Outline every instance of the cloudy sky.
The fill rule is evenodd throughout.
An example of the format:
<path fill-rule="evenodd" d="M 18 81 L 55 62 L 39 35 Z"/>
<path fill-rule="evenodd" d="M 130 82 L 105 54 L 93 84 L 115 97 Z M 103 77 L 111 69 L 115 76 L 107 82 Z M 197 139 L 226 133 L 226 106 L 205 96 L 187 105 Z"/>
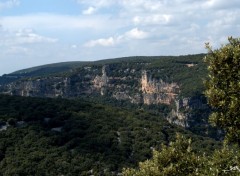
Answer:
<path fill-rule="evenodd" d="M 79 60 L 80 61 L 113 58 L 125 56 L 148 55 L 178 55 L 200 53 L 205 52 L 204 43 L 209 42 L 215 47 L 219 47 L 226 42 L 228 36 L 239 37 L 240 29 L 240 0 L 134 0 L 0 0 L 0 75 L 28 67 L 50 63 Z"/>

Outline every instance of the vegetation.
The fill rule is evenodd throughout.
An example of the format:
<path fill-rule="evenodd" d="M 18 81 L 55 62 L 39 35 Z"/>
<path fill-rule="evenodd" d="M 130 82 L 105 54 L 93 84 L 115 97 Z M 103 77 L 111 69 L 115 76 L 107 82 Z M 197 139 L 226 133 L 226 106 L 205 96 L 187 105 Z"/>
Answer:
<path fill-rule="evenodd" d="M 173 57 L 167 57 L 153 60 L 147 67 L 147 70 L 150 70 L 150 72 L 153 76 L 153 78 L 160 79 L 161 79 L 167 82 L 176 82 L 180 84 L 181 90 L 181 95 L 179 96 L 188 97 L 193 96 L 197 93 L 201 93 L 204 89 L 204 87 L 202 81 L 206 76 L 207 71 L 206 69 L 206 65 L 202 60 L 202 58 L 206 55 L 202 54 L 198 54 L 200 55 L 192 55 Z"/>
<path fill-rule="evenodd" d="M 74 62 L 67 62 L 51 64 L 40 66 L 30 68 L 17 71 L 9 74 L 5 74 L 1 76 L 0 77 L 0 86 L 3 85 L 16 81 L 29 78 L 37 77 L 52 76 L 56 75 L 60 75 L 66 72 L 70 72 L 70 71 L 88 63 L 90 62 L 84 62 L 76 61 Z"/>
<path fill-rule="evenodd" d="M 114 91 L 110 87 L 105 97 L 95 97 L 84 95 L 79 99 L 69 100 L 59 98 L 53 99 L 29 98 L 0 95 L 0 175 L 117 175 L 123 170 L 123 175 L 128 176 L 172 175 L 240 175 L 240 151 L 238 147 L 225 145 L 221 150 L 221 143 L 209 138 L 196 135 L 184 129 L 168 123 L 164 118 L 171 111 L 171 107 L 166 105 L 158 106 L 153 105 L 149 106 L 141 104 L 131 104 L 124 100 L 116 101 L 109 96 Z M 205 54 L 174 57 L 134 57 L 100 61 L 81 65 L 75 71 L 67 72 L 61 75 L 70 77 L 72 90 L 77 90 L 89 82 L 91 75 L 101 75 L 101 67 L 105 66 L 108 77 L 121 77 L 117 79 L 112 79 L 114 85 L 125 85 L 132 88 L 129 92 L 139 91 L 139 79 L 141 79 L 142 70 L 147 70 L 154 80 L 163 80 L 167 82 L 176 82 L 181 86 L 181 97 L 192 97 L 198 100 L 207 101 L 202 93 L 204 89 L 202 79 L 207 77 L 206 63 L 201 60 Z M 209 53 L 206 59 L 209 65 L 210 76 L 207 82 L 208 89 L 206 93 L 215 112 L 212 116 L 212 122 L 226 130 L 228 141 L 239 142 L 239 115 L 237 111 L 239 106 L 239 39 L 229 39 L 230 43 L 219 50 L 212 51 L 209 46 Z M 207 117 L 210 112 L 210 108 L 190 109 L 195 122 L 206 125 L 200 113 Z M 42 71 L 49 69 L 43 67 L 25 73 L 29 76 L 42 76 Z M 204 136 L 203 126 L 199 126 L 191 130 L 195 132 L 201 131 Z M 59 74 L 62 69 L 62 65 L 53 69 Z M 122 169 L 128 167 L 136 168 L 138 162 L 140 162 L 138 169 Z M 52 72 L 47 72 L 44 78 L 51 77 Z M 153 151 L 153 159 L 150 159 Z M 89 75 L 84 77 L 78 75 Z M 220 66 L 224 64 L 224 69 Z"/>
<path fill-rule="evenodd" d="M 52 64 L 49 64 L 41 66 L 34 67 L 17 71 L 10 74 L 8 75 L 14 75 L 31 76 L 42 76 L 51 74 L 55 73 L 59 73 L 63 72 L 68 71 L 71 69 L 73 69 L 79 67 L 88 63 L 89 62 L 74 61 L 76 62 L 72 61 L 74 62 L 64 62 Z"/>
<path fill-rule="evenodd" d="M 0 118 L 1 122 L 0 141 L 0 175 L 103 175 L 115 175 L 122 170 L 123 167 L 135 167 L 138 162 L 143 161 L 151 157 L 152 149 L 161 150 L 161 144 L 167 145 L 175 139 L 175 134 L 178 133 L 193 139 L 193 144 L 192 150 L 210 153 L 216 148 L 220 148 L 220 143 L 208 138 L 197 136 L 181 128 L 170 124 L 158 115 L 148 113 L 141 110 L 132 110 L 114 107 L 88 102 L 84 100 L 48 99 L 10 96 L 0 95 Z M 5 131 L 6 121 L 9 125 Z"/>
<path fill-rule="evenodd" d="M 206 78 L 207 74 L 206 64 L 201 59 L 206 55 L 202 54 L 196 55 L 174 56 L 154 56 L 130 57 L 104 60 L 93 62 L 77 62 L 63 63 L 47 65 L 19 71 L 12 74 L 0 77 L 0 92 L 5 92 L 19 95 L 42 96 L 56 97 L 54 96 L 73 98 L 86 96 L 90 99 L 98 99 L 93 101 L 111 105 L 116 104 L 121 107 L 128 107 L 142 109 L 157 113 L 161 116 L 167 117 L 173 109 L 176 109 L 174 102 L 171 106 L 165 105 L 152 105 L 148 106 L 143 104 L 143 95 L 141 91 L 141 79 L 143 70 L 146 70 L 150 79 L 150 77 L 157 83 L 162 80 L 168 83 L 176 82 L 180 87 L 180 91 L 177 98 L 190 98 L 193 105 L 192 99 L 205 103 L 203 92 L 204 88 L 203 87 L 202 79 Z M 186 109 L 182 108 L 182 112 L 191 114 L 192 119 L 187 122 L 190 126 L 189 130 L 197 134 L 213 137 L 219 140 L 219 135 L 217 134 L 215 129 L 210 128 L 207 122 L 210 108 L 206 107 L 197 110 L 190 108 Z M 95 90 L 93 87 L 93 81 L 96 76 L 101 76 L 103 67 L 105 68 L 106 74 L 108 77 L 108 85 L 103 88 L 104 96 L 100 96 L 100 90 Z M 11 78 L 5 84 L 17 79 L 19 80 L 11 84 L 11 86 L 1 86 L 1 80 L 5 79 Z M 12 79 L 13 74 L 15 74 L 16 78 Z M 131 101 L 139 104 L 131 104 Z M 27 84 L 30 90 L 26 89 Z"/>
<path fill-rule="evenodd" d="M 204 60 L 208 63 L 209 78 L 206 82 L 207 89 L 206 93 L 209 103 L 213 108 L 214 111 L 211 116 L 211 121 L 216 125 L 222 128 L 226 131 L 226 141 L 237 143 L 237 146 L 229 146 L 225 144 L 222 149 L 216 149 L 213 154 L 209 155 L 200 154 L 191 150 L 191 141 L 179 134 L 175 142 L 169 144 L 169 146 L 162 146 L 161 152 L 153 151 L 153 158 L 144 162 L 139 162 L 139 169 L 123 169 L 123 176 L 133 176 L 131 175 L 140 176 L 163 176 L 191 175 L 198 175 L 202 176 L 209 175 L 225 175 L 236 176 L 240 175 L 240 132 L 239 128 L 240 124 L 240 115 L 239 111 L 240 105 L 240 71 L 240 39 L 229 38 L 229 43 L 223 46 L 219 49 L 213 51 L 208 43 L 207 46 L 209 53 Z"/>
<path fill-rule="evenodd" d="M 208 98 L 208 103 L 212 106 L 214 111 L 211 115 L 210 119 L 215 125 L 220 127 L 226 131 L 226 139 L 231 142 L 235 142 L 240 145 L 240 110 L 239 112 L 240 106 L 240 39 L 229 38 L 229 43 L 223 46 L 219 49 L 213 51 L 207 43 L 207 48 L 209 51 L 209 53 L 205 59 L 209 66 L 208 65 L 209 74 L 208 79 L 206 82 L 207 89 L 205 93 Z"/>
<path fill-rule="evenodd" d="M 191 176 L 195 175 L 202 176 L 211 175 L 215 176 L 219 175 L 234 176 L 240 176 L 240 151 L 238 147 L 232 148 L 227 147 L 229 146 L 225 146 L 220 150 L 215 150 L 212 155 L 200 154 L 193 151 L 192 150 L 191 140 L 184 137 L 178 134 L 176 141 L 169 144 L 169 146 L 163 146 L 160 152 L 154 150 L 152 159 L 139 163 L 139 169 L 123 169 L 123 176 L 185 176 Z"/>
<path fill-rule="evenodd" d="M 109 77 L 129 77 L 124 83 L 133 87 L 138 85 L 138 81 L 129 78 L 133 77 L 137 79 L 141 79 L 142 70 L 147 70 L 152 77 L 157 80 L 161 79 L 167 82 L 177 82 L 181 87 L 181 96 L 186 97 L 192 96 L 197 93 L 201 93 L 204 89 L 202 81 L 207 75 L 206 65 L 202 60 L 203 54 L 196 55 L 174 56 L 143 56 L 129 57 L 113 59 L 104 60 L 93 62 L 68 62 L 64 63 L 52 64 L 21 70 L 10 74 L 3 75 L 0 79 L 0 85 L 6 84 L 12 82 L 23 79 L 34 78 L 38 79 L 42 78 L 58 76 L 71 77 L 76 77 L 76 75 L 101 75 L 102 66 L 107 65 L 106 69 Z M 117 84 L 123 83 L 118 80 Z M 89 66 L 90 70 L 87 69 Z"/>

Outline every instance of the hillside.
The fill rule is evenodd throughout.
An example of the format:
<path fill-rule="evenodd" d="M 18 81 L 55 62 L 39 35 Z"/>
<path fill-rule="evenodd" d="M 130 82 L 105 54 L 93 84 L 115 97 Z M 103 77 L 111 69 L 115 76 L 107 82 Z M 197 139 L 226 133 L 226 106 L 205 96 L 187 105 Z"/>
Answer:
<path fill-rule="evenodd" d="M 21 79 L 25 78 L 42 77 L 53 76 L 60 75 L 64 73 L 72 74 L 72 72 L 78 68 L 88 67 L 101 67 L 105 65 L 111 65 L 114 67 L 121 68 L 121 69 L 129 65 L 130 65 L 134 68 L 135 67 L 139 69 L 146 69 L 153 70 L 161 73 L 154 72 L 154 77 L 164 79 L 169 79 L 169 81 L 175 81 L 174 77 L 175 77 L 178 70 L 183 71 L 184 66 L 192 66 L 202 62 L 202 58 L 204 57 L 204 54 L 200 54 L 198 55 L 176 56 L 142 56 L 128 57 L 102 60 L 93 62 L 83 62 L 79 61 L 71 62 L 66 62 L 51 64 L 44 65 L 25 69 L 13 72 L 14 73 L 6 74 L 0 77 L 0 85 Z M 182 81 L 182 79 L 176 78 L 176 80 Z M 202 70 L 200 70 L 201 74 L 198 76 L 202 76 Z M 202 68 L 201 64 L 198 68 Z M 160 68 L 162 70 L 156 70 L 154 70 Z M 163 70 L 167 68 L 167 71 Z M 163 73 L 164 77 L 161 77 Z M 188 70 L 185 72 L 188 73 Z M 178 68 L 180 66 L 182 68 Z M 175 70 L 176 68 L 179 69 Z"/>
<path fill-rule="evenodd" d="M 7 83 L 0 84 L 0 92 L 4 94 L 36 97 L 65 98 L 73 98 L 86 97 L 91 100 L 111 105 L 116 104 L 119 106 L 139 108 L 147 109 L 155 113 L 162 114 L 169 122 L 186 128 L 197 134 L 208 136 L 219 139 L 222 136 L 221 131 L 214 129 L 208 125 L 208 117 L 211 110 L 207 104 L 206 99 L 202 93 L 204 89 L 203 81 L 206 77 L 207 72 L 205 63 L 203 61 L 204 54 L 177 56 L 131 57 L 103 60 L 94 62 L 72 63 L 63 63 L 43 66 L 22 71 L 15 72 L 16 80 L 12 80 Z M 41 70 L 52 70 L 52 72 L 47 71 L 43 76 Z M 71 68 L 67 71 L 62 68 Z M 24 73 L 29 76 L 20 76 Z"/>
<path fill-rule="evenodd" d="M 68 70 L 73 69 L 79 67 L 88 63 L 90 62 L 73 61 L 71 62 L 65 62 L 50 64 L 34 67 L 17 71 L 10 74 L 11 75 L 19 75 L 34 76 L 38 76 L 47 75 L 55 73 L 61 73 L 59 72 L 70 71 Z"/>
<path fill-rule="evenodd" d="M 193 139 L 193 150 L 198 152 L 203 151 L 208 153 L 219 147 L 220 143 L 208 138 L 195 135 L 188 131 L 169 123 L 161 116 L 149 113 L 142 110 L 132 110 L 108 106 L 90 102 L 83 99 L 75 100 L 21 97 L 0 95 L 0 118 L 1 122 L 0 139 L 0 175 L 115 175 L 122 170 L 123 167 L 135 167 L 137 163 L 151 157 L 152 149 L 159 149 L 161 144 L 167 144 L 175 139 L 176 132 L 182 134 Z"/>
<path fill-rule="evenodd" d="M 19 80 L 24 78 L 40 76 L 46 76 L 55 74 L 59 74 L 63 72 L 71 71 L 71 70 L 79 67 L 89 62 L 74 61 L 72 62 L 66 62 L 50 64 L 39 66 L 34 67 L 20 70 L 9 74 L 5 74 L 1 76 L 0 77 L 0 85 L 8 84 L 8 83 Z"/>

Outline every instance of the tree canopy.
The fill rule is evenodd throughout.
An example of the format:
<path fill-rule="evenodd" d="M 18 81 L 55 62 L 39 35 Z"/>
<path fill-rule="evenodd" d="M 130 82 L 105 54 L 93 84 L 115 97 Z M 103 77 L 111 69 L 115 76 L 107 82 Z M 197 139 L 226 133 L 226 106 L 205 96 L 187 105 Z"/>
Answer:
<path fill-rule="evenodd" d="M 208 50 L 208 54 L 205 58 L 205 60 L 208 64 L 208 70 L 209 72 L 208 79 L 206 82 L 206 88 L 205 95 L 207 96 L 209 104 L 213 107 L 213 112 L 210 117 L 210 121 L 215 125 L 225 130 L 226 134 L 226 140 L 230 142 L 235 142 L 240 144 L 240 107 L 240 38 L 235 38 L 229 37 L 227 44 L 222 46 L 220 49 L 212 50 L 211 46 L 208 43 L 206 46 Z"/>
<path fill-rule="evenodd" d="M 206 89 L 205 94 L 208 99 L 208 103 L 213 107 L 213 112 L 210 117 L 210 121 L 215 125 L 225 130 L 226 134 L 226 141 L 236 143 L 240 146 L 240 110 L 239 112 L 240 104 L 240 39 L 235 39 L 231 37 L 228 40 L 228 44 L 224 45 L 219 49 L 213 50 L 209 44 L 207 44 L 208 54 L 204 59 L 207 64 L 208 62 L 208 68 L 209 74 L 206 83 Z M 123 169 L 123 176 L 161 176 L 194 175 L 198 175 L 202 176 L 209 175 L 239 175 L 240 171 L 240 159 L 239 146 L 227 145 L 224 143 L 224 148 L 215 150 L 213 154 L 209 156 L 191 151 L 191 141 L 182 136 L 178 135 L 176 141 L 169 144 L 169 146 L 162 146 L 161 151 L 153 151 L 153 158 L 144 162 L 139 162 L 139 169 Z"/>
<path fill-rule="evenodd" d="M 139 163 L 139 169 L 123 169 L 123 176 L 184 176 L 188 176 L 197 175 L 201 176 L 212 175 L 224 175 L 235 176 L 239 175 L 240 171 L 239 165 L 240 163 L 240 153 L 238 149 L 231 149 L 227 146 L 225 146 L 220 150 L 216 150 L 213 154 L 208 156 L 203 154 L 196 153 L 191 150 L 191 140 L 184 137 L 178 134 L 175 142 L 171 142 L 169 146 L 162 146 L 162 150 L 160 152 L 153 150 L 153 158 Z"/>

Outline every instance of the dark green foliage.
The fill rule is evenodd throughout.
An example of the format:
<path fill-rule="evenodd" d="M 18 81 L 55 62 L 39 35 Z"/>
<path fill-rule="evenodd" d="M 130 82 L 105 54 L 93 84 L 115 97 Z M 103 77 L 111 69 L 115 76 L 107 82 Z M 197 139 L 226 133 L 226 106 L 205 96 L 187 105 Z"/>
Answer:
<path fill-rule="evenodd" d="M 15 121 L 17 120 L 13 118 L 9 118 L 8 121 L 7 121 L 10 126 L 16 126 L 17 121 Z"/>
<path fill-rule="evenodd" d="M 133 88 L 139 86 L 139 82 L 132 77 L 140 79 L 143 70 L 147 70 L 152 77 L 152 78 L 165 81 L 169 83 L 173 82 L 177 82 L 180 86 L 181 92 L 181 96 L 186 97 L 192 96 L 196 93 L 203 92 L 204 88 L 203 87 L 202 81 L 206 76 L 207 73 L 206 66 L 202 59 L 206 55 L 202 54 L 197 55 L 175 56 L 138 56 L 104 60 L 92 62 L 70 62 L 46 65 L 18 71 L 11 74 L 3 75 L 0 79 L 0 85 L 6 84 L 17 80 L 24 79 L 42 78 L 58 76 L 69 77 L 74 80 L 77 75 L 84 75 L 89 74 L 93 76 L 97 75 L 101 75 L 102 66 L 107 65 L 106 69 L 108 77 L 127 77 L 127 80 L 115 80 L 114 84 L 118 85 L 123 83 Z M 133 92 L 139 90 L 137 89 L 132 89 Z M 87 68 L 91 68 L 88 70 Z"/>
<path fill-rule="evenodd" d="M 89 62 L 74 61 L 76 62 L 66 62 L 51 64 L 40 66 L 34 67 L 27 69 L 20 70 L 12 73 L 8 75 L 18 75 L 31 77 L 38 76 L 42 76 L 51 74 L 56 73 L 60 73 L 66 71 L 70 71 L 68 70 L 73 69 L 79 67 L 88 63 Z"/>
<path fill-rule="evenodd" d="M 77 61 L 73 62 L 67 62 L 51 64 L 40 66 L 34 67 L 27 69 L 20 70 L 9 74 L 5 74 L 1 76 L 0 77 L 0 85 L 2 85 L 10 83 L 15 81 L 24 79 L 29 78 L 37 77 L 50 76 L 63 74 L 64 72 L 68 72 L 83 65 L 85 65 L 90 62 L 84 62 Z"/>
<path fill-rule="evenodd" d="M 149 160 L 139 163 L 139 169 L 123 169 L 123 176 L 185 176 L 193 176 L 197 175 L 202 176 L 211 175 L 215 176 L 219 175 L 234 176 L 239 176 L 240 172 L 240 151 L 238 147 L 229 147 L 225 146 L 221 149 L 216 150 L 210 155 L 201 154 L 193 151 L 192 148 L 191 140 L 179 135 L 178 134 L 176 141 L 169 144 L 169 146 L 162 146 L 162 148 L 159 152 L 155 150 L 153 152 L 153 158 Z"/>
<path fill-rule="evenodd" d="M 154 151 L 153 154 L 153 158 L 139 164 L 139 169 L 123 169 L 123 176 L 159 176 L 197 175 L 203 176 L 208 175 L 223 175 L 236 176 L 240 175 L 240 130 L 239 132 L 240 123 L 239 119 L 240 115 L 239 111 L 240 105 L 240 47 L 240 39 L 235 39 L 230 36 L 228 44 L 224 45 L 219 49 L 213 51 L 208 43 L 206 48 L 210 51 L 204 60 L 209 64 L 208 68 L 209 72 L 208 80 L 206 82 L 207 89 L 205 93 L 208 98 L 208 102 L 213 108 L 214 112 L 211 114 L 210 119 L 213 123 L 215 125 L 224 129 L 226 133 L 226 141 L 235 143 L 239 146 L 227 146 L 226 143 L 222 149 L 218 149 L 208 156 L 197 153 L 191 150 L 191 144 L 187 142 L 187 139 L 181 136 L 178 136 L 176 142 L 170 144 L 170 146 L 163 146 L 160 152 Z"/>
<path fill-rule="evenodd" d="M 229 43 L 223 46 L 219 49 L 213 51 L 209 45 L 207 45 L 209 52 L 205 60 L 208 64 L 209 75 L 206 84 L 207 89 L 205 93 L 208 98 L 209 104 L 213 107 L 214 113 L 212 113 L 210 119 L 212 123 L 222 128 L 226 131 L 226 138 L 228 141 L 238 143 L 240 146 L 240 129 L 239 131 L 240 123 L 240 87 L 240 39 L 236 39 L 229 37 Z"/>
<path fill-rule="evenodd" d="M 21 79 L 21 76 L 17 75 L 9 75 L 5 74 L 1 76 L 0 77 L 0 85 L 2 85 L 10 83 L 15 81 Z"/>
<path fill-rule="evenodd" d="M 169 57 L 160 58 L 153 61 L 147 67 L 148 71 L 149 69 L 152 75 L 153 73 L 153 78 L 160 79 L 161 79 L 167 82 L 176 82 L 180 84 L 181 88 L 181 96 L 187 97 L 192 96 L 193 96 L 197 93 L 201 93 L 204 89 L 202 81 L 202 79 L 206 77 L 206 65 L 203 63 L 202 58 L 206 55 L 202 54 L 198 54 L 200 55 L 189 55 L 185 56 Z"/>
<path fill-rule="evenodd" d="M 141 110 L 127 110 L 94 103 L 87 102 L 83 100 L 48 99 L 16 97 L 0 95 L 0 119 L 5 122 L 14 119 L 17 121 L 17 126 L 9 126 L 7 130 L 0 131 L 0 175 L 105 175 L 116 175 L 124 167 L 134 167 L 139 162 L 151 157 L 152 148 L 160 149 L 162 144 L 168 145 L 170 141 L 174 140 L 176 132 L 180 133 L 193 138 L 193 151 L 201 151 L 210 152 L 221 144 L 211 139 L 197 136 L 183 129 L 170 124 L 160 116 L 148 113 Z M 18 121 L 25 121 L 25 126 L 18 126 Z"/>

